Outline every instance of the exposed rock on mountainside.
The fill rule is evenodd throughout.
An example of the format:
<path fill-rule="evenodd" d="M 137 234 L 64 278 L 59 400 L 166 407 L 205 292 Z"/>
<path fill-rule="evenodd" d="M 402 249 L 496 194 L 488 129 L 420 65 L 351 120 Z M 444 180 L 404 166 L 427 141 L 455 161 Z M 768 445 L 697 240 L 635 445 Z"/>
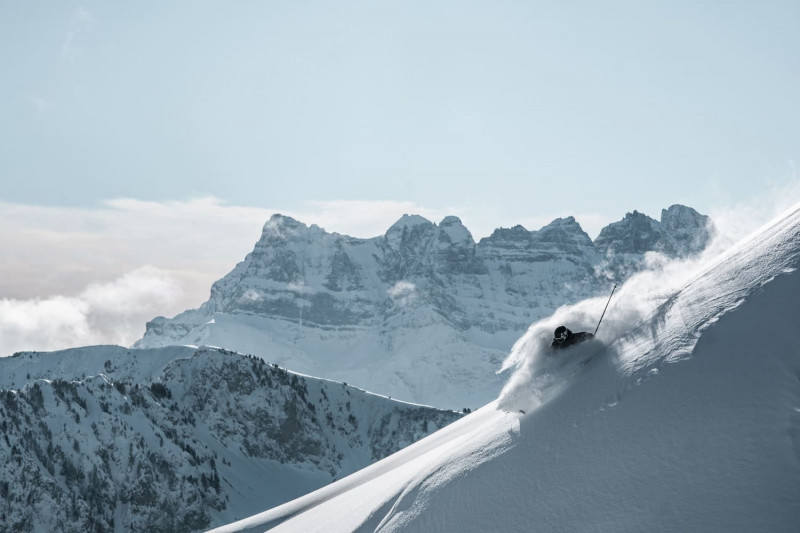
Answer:
<path fill-rule="evenodd" d="M 480 405 L 495 397 L 503 382 L 494 372 L 512 344 L 532 322 L 551 313 L 556 307 L 600 293 L 643 267 L 645 254 L 652 251 L 677 258 L 703 250 L 713 234 L 709 219 L 690 208 L 676 205 L 662 212 L 661 223 L 636 211 L 603 229 L 594 243 L 573 217 L 556 220 L 535 232 L 519 226 L 499 230 L 477 243 L 457 217 L 447 216 L 438 226 L 421 217 L 405 215 L 379 237 L 364 240 L 327 232 L 315 225 L 309 227 L 289 217 L 274 215 L 266 224 L 254 250 L 227 275 L 212 286 L 210 299 L 198 309 L 187 311 L 170 320 L 159 317 L 148 323 L 144 338 L 137 343 L 140 348 L 178 344 L 213 344 L 256 354 L 302 372 L 348 381 L 372 390 L 408 400 L 455 408 Z"/>
<path fill-rule="evenodd" d="M 132 350 L 109 345 L 46 353 L 24 353 L 0 360 L 0 459 L 0 523 L 14 531 L 195 531 L 228 521 L 306 493 L 384 457 L 459 418 L 460 414 L 396 402 L 340 383 L 299 376 L 257 358 L 223 350 L 180 348 Z"/>
<path fill-rule="evenodd" d="M 660 223 L 639 212 L 628 213 L 622 221 L 611 224 L 603 229 L 594 243 L 596 249 L 606 261 L 614 279 L 621 280 L 642 269 L 644 256 L 648 252 L 658 252 L 670 257 L 683 257 L 700 252 L 707 246 L 712 236 L 709 230 L 710 219 L 685 206 L 674 205 L 668 209 L 662 210 Z"/>

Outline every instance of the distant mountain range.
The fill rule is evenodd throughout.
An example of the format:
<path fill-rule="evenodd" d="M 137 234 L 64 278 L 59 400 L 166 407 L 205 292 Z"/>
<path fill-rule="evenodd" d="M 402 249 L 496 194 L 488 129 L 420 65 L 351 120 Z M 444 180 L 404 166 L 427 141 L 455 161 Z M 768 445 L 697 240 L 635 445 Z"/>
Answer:
<path fill-rule="evenodd" d="M 691 208 L 676 204 L 662 211 L 660 222 L 636 211 L 605 227 L 593 242 L 573 217 L 558 219 L 535 232 L 521 227 L 501 228 L 477 243 L 458 218 L 449 215 L 437 225 L 419 216 L 405 215 L 378 238 L 360 239 L 334 233 L 276 214 L 266 223 L 253 251 L 226 276 L 212 285 L 210 299 L 198 309 L 186 311 L 171 319 L 159 317 L 147 323 L 145 335 L 135 346 L 145 348 L 183 344 L 220 346 L 259 356 L 296 371 L 342 381 L 397 398 L 454 409 L 480 406 L 497 397 L 504 378 L 495 373 L 511 346 L 532 322 L 552 313 L 558 306 L 607 292 L 613 284 L 644 268 L 646 254 L 656 252 L 676 259 L 704 250 L 715 232 L 710 219 Z M 575 324 L 589 329 L 594 324 Z"/>

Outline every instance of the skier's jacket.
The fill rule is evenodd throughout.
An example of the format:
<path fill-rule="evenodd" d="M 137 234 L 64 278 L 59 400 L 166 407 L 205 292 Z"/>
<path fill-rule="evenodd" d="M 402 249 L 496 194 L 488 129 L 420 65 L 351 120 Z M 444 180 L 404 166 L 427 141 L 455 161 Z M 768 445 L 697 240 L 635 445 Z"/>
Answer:
<path fill-rule="evenodd" d="M 574 333 L 563 325 L 556 329 L 553 341 L 551 345 L 551 349 L 556 350 L 560 350 L 591 339 L 595 336 L 591 333 L 587 332 L 582 332 Z"/>

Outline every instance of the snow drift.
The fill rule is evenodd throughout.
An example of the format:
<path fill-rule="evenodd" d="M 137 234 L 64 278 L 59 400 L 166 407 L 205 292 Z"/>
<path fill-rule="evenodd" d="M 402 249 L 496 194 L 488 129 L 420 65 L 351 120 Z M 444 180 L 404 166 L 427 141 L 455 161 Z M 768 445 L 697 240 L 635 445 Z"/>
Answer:
<path fill-rule="evenodd" d="M 248 519 L 223 527 L 220 531 L 359 531 L 795 531 L 800 520 L 800 341 L 797 297 L 800 293 L 800 205 L 712 261 L 694 265 L 695 271 L 662 272 L 657 300 L 652 300 L 653 279 L 634 278 L 615 296 L 596 343 L 581 345 L 558 359 L 545 359 L 544 350 L 554 327 L 563 321 L 592 327 L 605 301 L 595 300 L 559 310 L 553 317 L 533 326 L 516 345 L 506 365 L 518 368 L 499 400 L 386 459 L 318 491 Z"/>

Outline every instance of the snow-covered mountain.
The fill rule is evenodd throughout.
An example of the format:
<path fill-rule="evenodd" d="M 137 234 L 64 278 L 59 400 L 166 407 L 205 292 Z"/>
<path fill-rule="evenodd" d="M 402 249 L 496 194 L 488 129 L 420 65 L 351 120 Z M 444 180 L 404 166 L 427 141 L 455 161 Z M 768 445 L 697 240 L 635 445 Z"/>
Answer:
<path fill-rule="evenodd" d="M 47 353 L 20 353 L 0 361 L 0 531 L 196 531 L 231 521 L 307 493 L 382 458 L 459 418 L 460 414 L 390 400 L 341 383 L 296 375 L 261 359 L 220 349 L 179 347 L 138 350 L 112 346 L 97 346 Z"/>
<path fill-rule="evenodd" d="M 515 346 L 508 363 L 518 367 L 499 399 L 436 433 L 367 468 L 304 497 L 223 528 L 218 531 L 330 532 L 473 531 L 612 532 L 627 531 L 796 532 L 800 523 L 800 397 L 800 205 L 711 262 L 632 278 L 618 292 L 598 341 L 581 345 L 555 358 L 546 351 L 552 325 L 591 314 L 603 306 L 603 298 L 580 302 L 531 327 Z M 655 297 L 667 299 L 653 306 Z"/>
<path fill-rule="evenodd" d="M 635 211 L 621 221 L 607 226 L 593 243 L 573 217 L 556 220 L 535 232 L 519 226 L 498 230 L 478 243 L 457 217 L 448 216 L 437 225 L 419 216 L 404 216 L 382 236 L 365 240 L 327 232 L 315 225 L 309 226 L 277 214 L 266 223 L 254 250 L 227 275 L 212 286 L 210 299 L 197 310 L 189 310 L 171 319 L 159 317 L 150 322 L 137 347 L 155 347 L 175 344 L 216 345 L 258 355 L 297 371 L 348 382 L 401 399 L 456 409 L 479 406 L 497 397 L 505 378 L 495 372 L 513 343 L 531 323 L 552 313 L 557 307 L 608 291 L 612 284 L 643 268 L 646 254 L 655 252 L 678 258 L 701 251 L 714 231 L 708 218 L 687 207 L 676 205 L 662 211 L 660 222 Z"/>

